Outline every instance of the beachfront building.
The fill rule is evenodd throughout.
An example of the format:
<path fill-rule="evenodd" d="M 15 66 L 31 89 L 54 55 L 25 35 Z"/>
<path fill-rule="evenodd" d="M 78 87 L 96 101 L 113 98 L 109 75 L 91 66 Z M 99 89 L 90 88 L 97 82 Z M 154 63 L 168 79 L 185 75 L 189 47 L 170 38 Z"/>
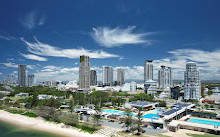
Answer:
<path fill-rule="evenodd" d="M 145 81 L 144 88 L 145 93 L 153 95 L 151 94 L 153 94 L 157 93 L 158 89 L 158 82 L 157 81 L 149 80 L 147 81 Z"/>
<path fill-rule="evenodd" d="M 128 102 L 124 104 L 124 107 L 127 108 L 131 108 L 131 109 L 136 108 L 139 109 L 137 108 L 141 108 L 141 110 L 148 110 L 155 109 L 158 105 L 160 103 L 154 102 Z"/>
<path fill-rule="evenodd" d="M 103 86 L 112 86 L 113 84 L 113 68 L 109 66 L 103 66 L 102 77 L 102 82 Z"/>
<path fill-rule="evenodd" d="M 97 85 L 97 75 L 96 70 L 90 70 L 90 85 L 93 86 Z"/>
<path fill-rule="evenodd" d="M 35 82 L 35 78 L 34 74 L 29 74 L 28 77 L 28 87 L 30 87 L 35 86 L 33 85 L 37 82 Z"/>
<path fill-rule="evenodd" d="M 170 89 L 170 88 L 172 85 L 172 72 L 170 67 L 165 67 L 167 66 L 162 65 L 158 72 L 158 80 L 159 88 L 164 89 Z"/>
<path fill-rule="evenodd" d="M 22 87 L 25 87 L 26 85 L 26 65 L 24 64 L 19 64 L 18 67 L 18 85 Z"/>
<path fill-rule="evenodd" d="M 201 83 L 199 77 L 199 71 L 197 70 L 196 63 L 194 62 L 188 62 L 186 65 L 186 71 L 184 73 L 184 99 L 188 100 L 191 99 L 199 100 L 201 96 Z"/>
<path fill-rule="evenodd" d="M 79 75 L 79 89 L 84 90 L 89 90 L 90 86 L 90 67 L 89 56 L 82 55 L 81 57 L 80 55 L 80 60 Z"/>
<path fill-rule="evenodd" d="M 153 80 L 153 62 L 152 64 L 153 60 L 146 60 L 144 63 L 144 82 L 149 80 Z"/>
<path fill-rule="evenodd" d="M 130 84 L 130 92 L 134 93 L 135 92 L 136 92 L 137 87 L 137 83 L 134 81 L 133 80 Z"/>
<path fill-rule="evenodd" d="M 125 73 L 123 68 L 121 67 L 122 68 L 118 68 L 117 71 L 117 85 L 122 86 L 124 83 L 125 85 Z"/>

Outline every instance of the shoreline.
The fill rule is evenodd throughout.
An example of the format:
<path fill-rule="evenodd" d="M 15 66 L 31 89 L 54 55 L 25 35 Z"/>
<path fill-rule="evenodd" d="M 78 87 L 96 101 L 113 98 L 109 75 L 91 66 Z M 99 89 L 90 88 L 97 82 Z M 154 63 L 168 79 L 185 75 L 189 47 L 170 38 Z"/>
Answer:
<path fill-rule="evenodd" d="M 61 127 L 65 124 L 57 124 L 50 122 L 46 121 L 39 117 L 37 118 L 33 118 L 25 116 L 18 114 L 14 114 L 7 112 L 3 110 L 0 110 L 0 121 L 11 124 L 27 128 L 39 131 L 55 134 L 66 137 L 87 137 L 101 137 L 101 135 L 96 134 L 92 134 L 77 130 L 77 129 L 71 127 L 69 128 L 63 128 Z"/>

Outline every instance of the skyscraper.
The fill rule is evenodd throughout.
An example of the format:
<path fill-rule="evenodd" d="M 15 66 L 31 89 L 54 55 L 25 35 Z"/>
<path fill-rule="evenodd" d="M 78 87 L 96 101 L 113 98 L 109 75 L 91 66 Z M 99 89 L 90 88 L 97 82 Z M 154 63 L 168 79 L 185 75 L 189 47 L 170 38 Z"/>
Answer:
<path fill-rule="evenodd" d="M 124 85 L 125 81 L 125 73 L 123 68 L 121 67 L 122 68 L 118 68 L 117 71 L 117 84 L 121 86 Z"/>
<path fill-rule="evenodd" d="M 80 55 L 80 60 L 79 75 L 79 89 L 85 89 L 85 90 L 90 88 L 90 67 L 89 56 L 82 55 L 81 57 Z"/>
<path fill-rule="evenodd" d="M 35 80 L 34 74 L 29 74 L 28 77 L 28 81 L 27 86 L 30 87 L 34 86 Z"/>
<path fill-rule="evenodd" d="M 162 88 L 170 88 L 172 85 L 172 72 L 170 67 L 167 67 L 162 65 L 159 71 L 158 72 L 158 79 L 159 87 Z"/>
<path fill-rule="evenodd" d="M 103 66 L 102 79 L 104 87 L 105 86 L 112 86 L 113 84 L 113 68 L 108 66 Z"/>
<path fill-rule="evenodd" d="M 90 85 L 93 86 L 97 85 L 97 77 L 96 70 L 91 70 L 90 73 Z"/>
<path fill-rule="evenodd" d="M 184 73 L 184 99 L 188 100 L 190 99 L 194 99 L 199 100 L 201 96 L 201 84 L 199 78 L 199 72 L 196 67 L 196 63 L 194 62 L 188 62 L 186 65 L 186 71 Z"/>
<path fill-rule="evenodd" d="M 26 65 L 24 64 L 19 64 L 18 67 L 18 82 L 19 86 L 24 87 L 26 86 Z"/>
<path fill-rule="evenodd" d="M 153 80 L 153 62 L 152 64 L 153 60 L 146 60 L 144 64 L 144 82 L 149 80 Z"/>

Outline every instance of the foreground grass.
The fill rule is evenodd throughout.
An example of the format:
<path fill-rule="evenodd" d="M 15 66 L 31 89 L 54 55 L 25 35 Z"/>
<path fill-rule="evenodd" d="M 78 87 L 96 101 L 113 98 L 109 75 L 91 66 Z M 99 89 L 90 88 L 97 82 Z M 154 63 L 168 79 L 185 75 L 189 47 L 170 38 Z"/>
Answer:
<path fill-rule="evenodd" d="M 202 135 L 198 134 L 195 134 L 185 133 L 189 136 L 194 137 L 220 137 L 218 135 L 208 134 L 206 134 L 206 133 Z"/>
<path fill-rule="evenodd" d="M 31 112 L 27 112 L 20 115 L 25 115 L 26 116 L 35 118 L 38 117 L 35 113 Z"/>

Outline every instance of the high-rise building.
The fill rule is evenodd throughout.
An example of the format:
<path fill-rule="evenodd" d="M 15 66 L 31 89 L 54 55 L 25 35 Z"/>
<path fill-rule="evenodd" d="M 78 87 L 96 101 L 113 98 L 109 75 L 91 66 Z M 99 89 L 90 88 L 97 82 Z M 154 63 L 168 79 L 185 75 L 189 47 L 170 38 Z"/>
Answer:
<path fill-rule="evenodd" d="M 90 88 L 90 67 L 89 56 L 82 55 L 81 57 L 80 55 L 80 60 L 79 75 L 79 89 L 85 89 L 85 90 Z"/>
<path fill-rule="evenodd" d="M 144 82 L 149 80 L 153 80 L 153 62 L 152 64 L 153 60 L 146 60 L 144 64 Z"/>
<path fill-rule="evenodd" d="M 90 73 L 90 85 L 93 86 L 97 85 L 97 77 L 96 70 L 91 70 Z"/>
<path fill-rule="evenodd" d="M 28 77 L 28 81 L 27 86 L 30 87 L 34 86 L 35 82 L 35 79 L 34 74 L 29 74 Z"/>
<path fill-rule="evenodd" d="M 22 87 L 25 87 L 26 85 L 26 65 L 24 64 L 19 64 L 18 67 L 18 85 Z"/>
<path fill-rule="evenodd" d="M 158 80 L 159 88 L 170 88 L 172 85 L 172 72 L 170 67 L 167 67 L 162 65 L 159 71 L 158 72 Z"/>
<path fill-rule="evenodd" d="M 117 84 L 121 86 L 124 85 L 125 81 L 125 73 L 123 68 L 121 67 L 122 68 L 118 68 L 117 71 Z"/>
<path fill-rule="evenodd" d="M 199 71 L 197 70 L 196 63 L 194 62 L 188 62 L 186 65 L 186 71 L 184 73 L 184 99 L 188 100 L 191 99 L 199 100 L 201 96 L 201 83 L 199 77 Z"/>
<path fill-rule="evenodd" d="M 112 86 L 113 84 L 113 68 L 108 66 L 103 66 L 102 79 L 103 86 Z"/>

